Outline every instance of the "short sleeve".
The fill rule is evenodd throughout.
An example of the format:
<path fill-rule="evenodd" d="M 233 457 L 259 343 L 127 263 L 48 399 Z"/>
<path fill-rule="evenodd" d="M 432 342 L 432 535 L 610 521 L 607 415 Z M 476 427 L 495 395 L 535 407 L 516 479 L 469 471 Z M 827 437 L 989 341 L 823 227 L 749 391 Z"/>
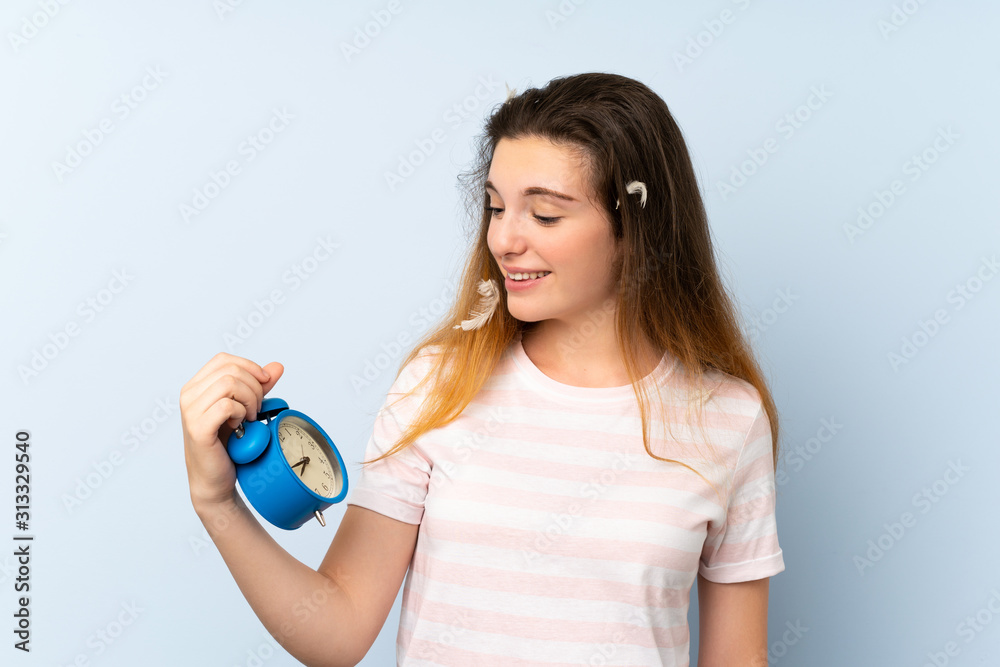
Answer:
<path fill-rule="evenodd" d="M 421 524 L 432 466 L 431 462 L 421 449 L 419 439 L 400 451 L 382 460 L 362 467 L 355 480 L 352 480 L 350 494 L 346 504 L 360 506 L 406 523 Z M 415 414 L 414 406 L 418 404 L 421 394 L 398 400 L 418 383 L 418 375 L 430 368 L 425 355 L 413 360 L 401 373 L 390 389 L 384 402 L 376 417 L 363 460 L 371 460 L 387 452 L 399 441 L 411 415 Z"/>
<path fill-rule="evenodd" d="M 762 405 L 752 422 L 737 460 L 724 525 L 713 533 L 710 528 L 701 554 L 698 571 L 707 580 L 719 583 L 731 583 L 754 580 L 775 575 L 785 569 L 782 552 L 778 542 L 776 516 L 776 493 L 770 422 Z"/>

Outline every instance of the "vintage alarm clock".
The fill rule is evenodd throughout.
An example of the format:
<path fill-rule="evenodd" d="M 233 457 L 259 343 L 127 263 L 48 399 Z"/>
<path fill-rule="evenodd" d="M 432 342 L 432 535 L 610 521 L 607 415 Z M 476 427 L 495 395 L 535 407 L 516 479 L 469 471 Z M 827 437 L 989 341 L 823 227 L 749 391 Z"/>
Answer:
<path fill-rule="evenodd" d="M 244 495 L 260 515 L 275 526 L 287 530 L 297 529 L 314 516 L 322 526 L 326 525 L 321 511 L 345 498 L 348 491 L 348 478 L 343 460 L 335 445 L 319 424 L 303 413 L 290 409 L 284 400 L 272 397 L 263 399 L 256 420 L 242 422 L 229 437 L 226 449 L 236 468 L 237 479 Z"/>

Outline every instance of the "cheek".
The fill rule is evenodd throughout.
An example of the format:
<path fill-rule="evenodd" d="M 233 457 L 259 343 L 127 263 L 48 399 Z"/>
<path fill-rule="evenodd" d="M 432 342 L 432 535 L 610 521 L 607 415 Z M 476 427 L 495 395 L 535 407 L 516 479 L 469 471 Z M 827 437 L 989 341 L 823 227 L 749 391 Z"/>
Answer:
<path fill-rule="evenodd" d="M 585 284 L 580 288 L 588 293 L 604 293 L 612 281 L 612 275 L 614 256 L 613 248 L 608 245 L 605 237 L 595 237 L 578 246 L 576 258 L 568 257 L 568 261 L 574 262 L 574 276 Z"/>
<path fill-rule="evenodd" d="M 577 272 L 596 276 L 602 275 L 607 271 L 612 257 L 607 251 L 603 238 L 594 237 L 580 240 L 571 244 L 565 244 L 558 249 L 564 262 L 571 264 Z"/>

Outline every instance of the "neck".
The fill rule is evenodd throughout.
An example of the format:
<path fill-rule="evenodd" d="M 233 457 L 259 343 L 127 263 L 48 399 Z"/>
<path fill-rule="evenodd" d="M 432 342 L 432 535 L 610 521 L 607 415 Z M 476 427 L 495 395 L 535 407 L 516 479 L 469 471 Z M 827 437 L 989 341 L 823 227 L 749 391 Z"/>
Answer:
<path fill-rule="evenodd" d="M 620 353 L 613 320 L 605 322 L 606 326 L 587 328 L 588 333 L 582 333 L 579 328 L 557 320 L 544 320 L 523 331 L 521 344 L 528 356 L 537 367 L 553 378 L 575 386 L 596 387 L 608 387 L 628 385 L 630 381 Z M 643 336 L 638 363 L 640 378 L 652 373 L 662 358 L 662 353 L 657 353 L 650 342 Z"/>

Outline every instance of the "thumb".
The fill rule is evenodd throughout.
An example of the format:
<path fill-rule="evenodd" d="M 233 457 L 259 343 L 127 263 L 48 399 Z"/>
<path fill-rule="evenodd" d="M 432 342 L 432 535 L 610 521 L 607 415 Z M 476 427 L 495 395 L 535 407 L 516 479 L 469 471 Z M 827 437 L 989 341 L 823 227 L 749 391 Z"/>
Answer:
<path fill-rule="evenodd" d="M 264 383 L 262 383 L 262 387 L 264 394 L 267 394 L 275 385 L 282 375 L 284 370 L 283 365 L 278 362 L 270 362 L 262 368 L 269 374 L 270 379 Z"/>

